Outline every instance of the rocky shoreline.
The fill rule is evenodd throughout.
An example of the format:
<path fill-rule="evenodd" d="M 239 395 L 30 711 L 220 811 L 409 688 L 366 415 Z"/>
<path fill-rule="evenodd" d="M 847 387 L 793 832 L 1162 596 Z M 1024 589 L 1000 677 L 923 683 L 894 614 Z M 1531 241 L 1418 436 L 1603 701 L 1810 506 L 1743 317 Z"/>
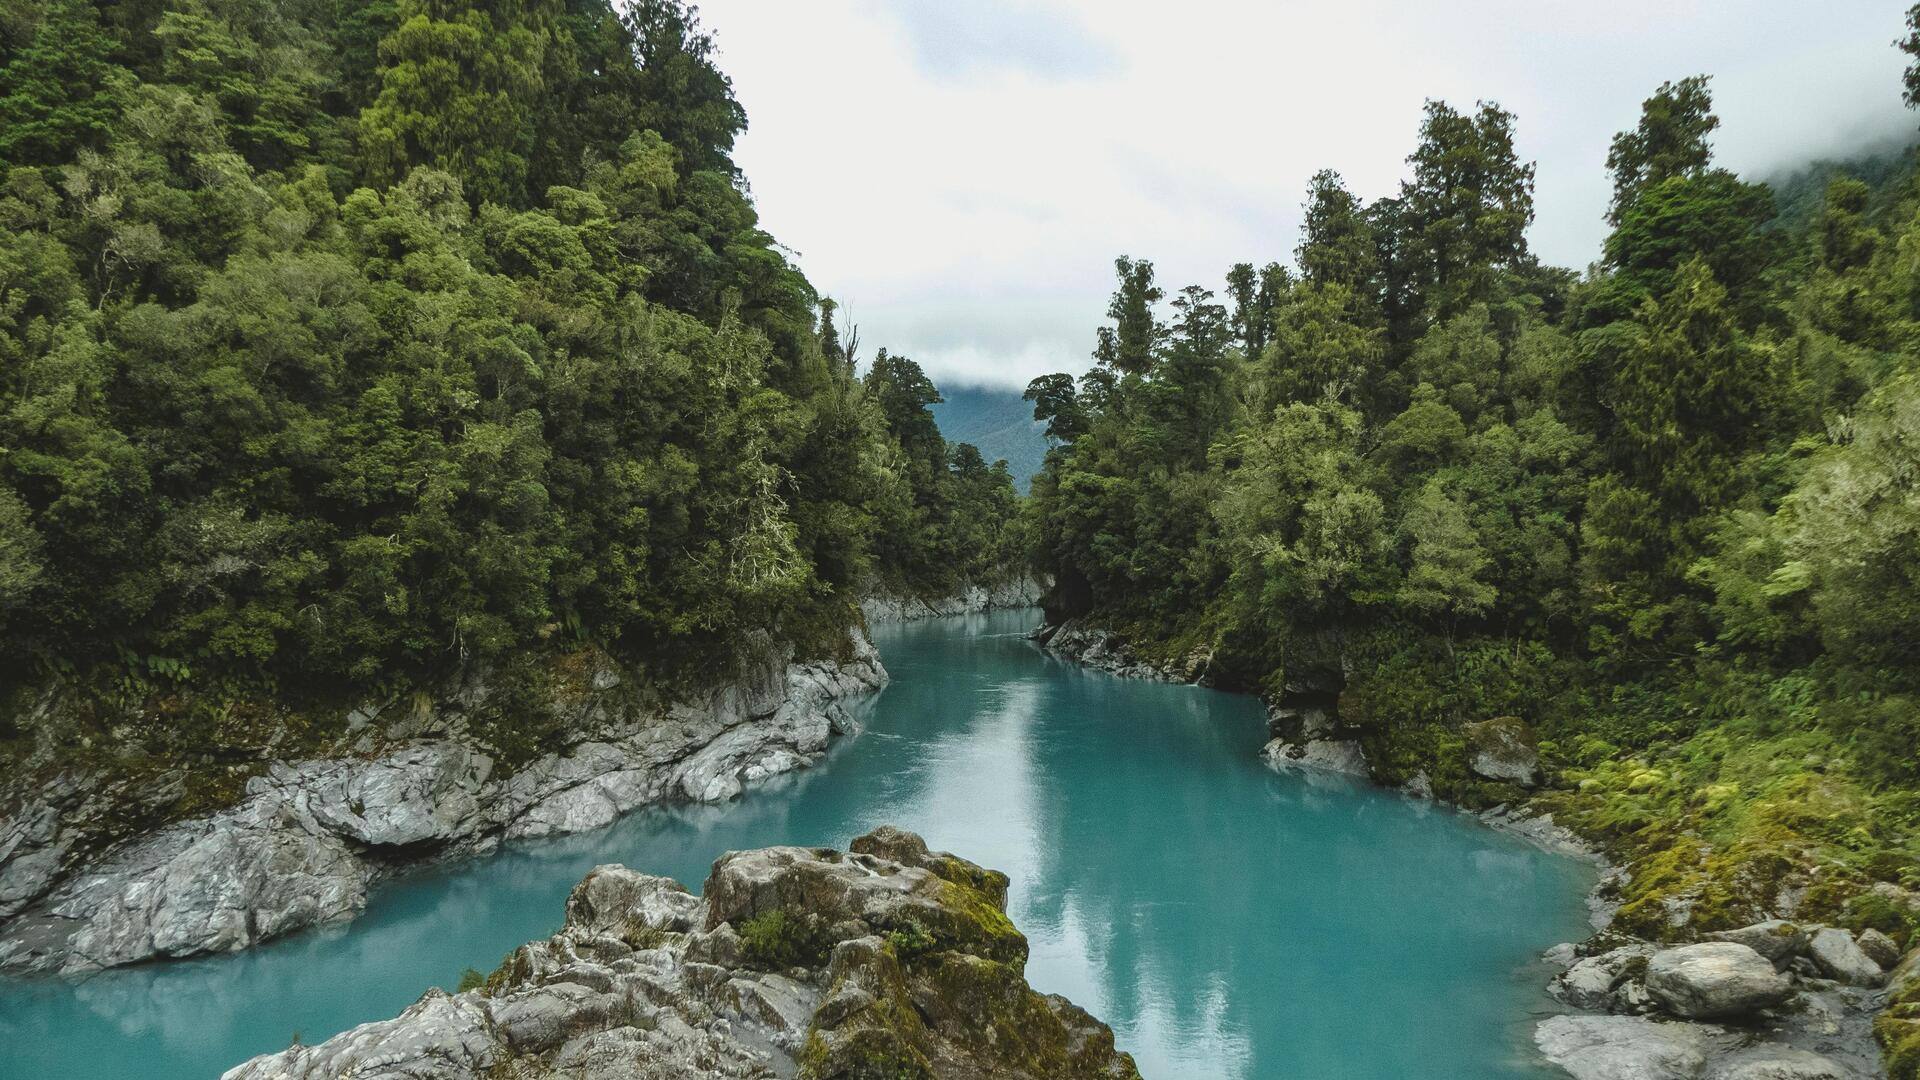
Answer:
<path fill-rule="evenodd" d="M 1920 996 L 1920 948 L 1901 956 L 1892 941 L 1870 930 L 1856 937 L 1836 928 L 1798 925 L 1780 920 L 1714 935 L 1705 943 L 1663 944 L 1638 940 L 1607 930 L 1618 903 L 1612 898 L 1627 873 L 1580 836 L 1522 805 L 1499 805 L 1474 817 L 1553 853 L 1594 861 L 1602 871 L 1588 902 L 1595 934 L 1585 942 L 1559 944 L 1542 958 L 1558 969 L 1548 992 L 1571 1011 L 1538 1022 L 1533 1041 L 1545 1058 L 1578 1080 L 1877 1080 L 1888 1075 L 1874 1032 L 1875 1019 L 1891 1000 Z M 1355 733 L 1343 729 L 1312 686 L 1290 687 L 1287 701 L 1268 702 L 1270 736 L 1261 758 L 1274 769 L 1371 781 L 1372 773 Z M 1065 659 L 1125 677 L 1206 685 L 1211 657 L 1199 651 L 1174 665 L 1141 658 L 1124 638 L 1080 618 L 1036 629 L 1031 636 L 1042 649 Z M 1469 726 L 1469 766 L 1477 776 L 1530 788 L 1539 783 L 1539 760 L 1524 724 L 1504 716 Z M 1434 800 L 1432 785 L 1422 773 L 1398 789 L 1411 798 Z"/>
<path fill-rule="evenodd" d="M 795 661 L 791 650 L 763 642 L 734 678 L 692 701 L 652 704 L 609 663 L 587 672 L 562 703 L 571 745 L 508 772 L 467 735 L 465 719 L 487 697 L 487 687 L 473 683 L 428 709 L 366 708 L 354 714 L 362 739 L 344 755 L 280 763 L 248 780 L 240 802 L 94 851 L 81 822 L 100 795 L 63 776 L 22 800 L 21 809 L 0 823 L 0 971 L 79 972 L 161 958 L 238 950 L 284 933 L 357 914 L 377 881 L 424 862 L 484 853 L 505 840 L 595 829 L 636 808 L 665 801 L 721 802 L 737 796 L 745 786 L 811 763 L 833 736 L 860 728 L 860 700 L 884 687 L 888 677 L 870 642 L 857 632 L 846 660 Z"/>
<path fill-rule="evenodd" d="M 1038 604 L 1045 587 L 1032 577 L 1023 575 L 990 585 L 971 585 L 949 596 L 930 598 L 898 595 L 882 591 L 871 591 L 860 603 L 861 610 L 868 624 L 909 621 L 996 610 L 1027 608 Z"/>
<path fill-rule="evenodd" d="M 850 851 L 781 847 L 725 854 L 715 864 L 699 899 L 676 882 L 616 866 L 598 866 L 571 892 L 562 929 L 548 940 L 521 946 L 482 984 L 451 995 L 434 989 L 395 1019 L 365 1024 L 319 1044 L 256 1058 L 227 1072 L 223 1080 L 317 1080 L 341 1076 L 515 1077 L 565 1075 L 583 1080 L 923 1075 L 940 1080 L 1075 1078 L 1079 1080 L 1139 1080 L 1133 1059 L 1115 1048 L 1112 1030 L 1061 996 L 1038 994 L 1023 977 L 1028 944 L 1005 915 L 1007 876 L 927 847 L 915 834 L 884 826 L 850 843 Z"/>

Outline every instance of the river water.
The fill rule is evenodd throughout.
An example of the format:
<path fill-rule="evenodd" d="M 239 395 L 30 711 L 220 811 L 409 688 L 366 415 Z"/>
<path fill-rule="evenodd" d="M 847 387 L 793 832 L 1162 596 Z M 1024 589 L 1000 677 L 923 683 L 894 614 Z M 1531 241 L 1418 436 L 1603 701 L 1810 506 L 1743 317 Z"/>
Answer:
<path fill-rule="evenodd" d="M 1554 1076 L 1530 1051 L 1531 1022 L 1551 1008 L 1537 951 L 1583 934 L 1590 867 L 1538 851 L 1460 815 L 1340 781 L 1277 775 L 1259 764 L 1264 712 L 1253 698 L 1115 678 L 1049 658 L 1022 638 L 1035 613 L 1008 612 L 881 627 L 875 637 L 894 684 L 870 704 L 866 732 L 838 742 L 826 760 L 725 806 L 641 812 L 599 833 L 511 846 L 491 857 L 410 875 L 377 891 L 361 919 L 235 955 L 117 970 L 86 979 L 0 982 L 0 1079 L 208 1078 L 248 1057 L 398 1013 L 430 985 L 453 987 L 466 967 L 490 970 L 512 947 L 556 929 L 569 887 L 596 863 L 620 862 L 697 886 L 721 851 L 785 843 L 839 846 L 881 822 L 919 830 L 932 844 L 1011 874 L 1010 914 L 1033 945 L 1027 974 L 1039 990 L 1062 993 L 1111 1024 L 1148 1079 L 1493 1080 Z"/>

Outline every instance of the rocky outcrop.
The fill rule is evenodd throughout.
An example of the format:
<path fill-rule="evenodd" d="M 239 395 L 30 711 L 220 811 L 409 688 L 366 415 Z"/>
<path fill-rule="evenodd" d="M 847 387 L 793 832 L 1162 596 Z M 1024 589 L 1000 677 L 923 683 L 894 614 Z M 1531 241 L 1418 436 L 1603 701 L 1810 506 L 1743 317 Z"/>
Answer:
<path fill-rule="evenodd" d="M 1883 1000 L 1877 993 L 1820 976 L 1810 957 L 1813 939 L 1846 932 L 1774 920 L 1716 934 L 1714 941 L 1667 947 L 1606 934 L 1573 951 L 1566 968 L 1549 984 L 1552 995 L 1569 1006 L 1612 1015 L 1557 1017 L 1537 1025 L 1536 1041 L 1543 1053 L 1577 1077 L 1642 1076 L 1713 1080 L 1774 1078 L 1861 1080 L 1886 1076 L 1872 1041 L 1873 1016 Z"/>
<path fill-rule="evenodd" d="M 1366 779 L 1371 775 L 1359 742 L 1349 740 L 1315 739 L 1300 743 L 1290 743 L 1280 739 L 1272 739 L 1262 750 L 1262 759 L 1268 766 L 1277 770 L 1308 770 L 1324 773 L 1332 773 Z"/>
<path fill-rule="evenodd" d="M 82 971 L 158 958 L 234 950 L 307 926 L 356 914 L 378 879 L 423 860 L 483 852 L 504 839 L 593 829 L 650 802 L 728 800 L 753 782 L 803 766 L 822 754 L 831 735 L 858 729 L 857 700 L 883 687 L 887 676 L 870 644 L 858 637 L 847 660 L 792 662 L 788 653 L 768 647 L 736 677 L 696 700 L 661 707 L 624 691 L 620 674 L 608 667 L 591 673 L 566 707 L 574 744 L 506 772 L 465 733 L 460 719 L 487 691 L 470 686 L 425 719 L 411 713 L 388 730 L 411 733 L 381 752 L 278 764 L 247 782 L 244 798 L 226 810 L 173 824 L 86 857 L 76 827 L 62 827 L 60 795 L 46 799 L 0 827 L 0 895 L 10 907 L 0 927 L 0 970 Z"/>
<path fill-rule="evenodd" d="M 861 610 L 869 625 L 887 622 L 907 621 L 994 610 L 1030 608 L 1038 605 L 1045 587 L 1031 576 L 1019 576 L 991 585 L 971 585 L 949 596 L 930 598 L 897 595 L 883 591 L 874 591 L 861 601 Z"/>
<path fill-rule="evenodd" d="M 1138 1078 L 1132 1058 L 1116 1050 L 1111 1030 L 1063 998 L 1035 993 L 1023 977 L 1027 943 L 1005 916 L 1005 876 L 927 847 L 912 833 L 886 827 L 854 841 L 849 852 L 785 847 L 727 854 L 715 863 L 700 900 L 673 881 L 614 866 L 598 867 L 576 887 L 567 905 L 565 925 L 553 938 L 523 946 L 481 987 L 453 995 L 433 990 L 395 1019 L 360 1026 L 321 1044 L 254 1059 L 227 1072 L 224 1080 L 316 1080 L 344 1076 L 460 1078 L 566 1076 L 579 1080 L 865 1076 L 1102 1080 Z"/>
<path fill-rule="evenodd" d="M 1178 663 L 1158 663 L 1138 656 L 1124 635 L 1093 625 L 1082 618 L 1071 618 L 1061 623 L 1042 626 L 1030 635 L 1044 650 L 1069 661 L 1124 677 L 1164 682 L 1206 684 L 1212 659 L 1211 653 L 1199 649 Z"/>

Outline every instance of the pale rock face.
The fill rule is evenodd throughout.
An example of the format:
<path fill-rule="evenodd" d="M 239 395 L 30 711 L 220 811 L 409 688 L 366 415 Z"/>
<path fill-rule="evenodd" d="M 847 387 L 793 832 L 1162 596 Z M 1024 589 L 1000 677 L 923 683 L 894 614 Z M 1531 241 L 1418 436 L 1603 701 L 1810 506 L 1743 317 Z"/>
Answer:
<path fill-rule="evenodd" d="M 1705 1025 L 1661 1022 L 1639 1017 L 1611 1016 L 1554 1016 L 1540 1023 L 1535 1030 L 1535 1041 L 1542 1054 L 1577 1080 L 1698 1080 L 1711 1055 L 1737 1042 L 1736 1037 L 1719 1028 Z"/>
<path fill-rule="evenodd" d="M 737 796 L 747 784 L 808 765 L 824 750 L 831 735 L 860 729 L 858 700 L 885 686 L 886 675 L 869 641 L 858 635 L 848 661 L 791 663 L 768 645 L 739 679 L 719 685 L 704 700 L 674 705 L 663 714 L 629 715 L 594 702 L 583 714 L 592 736 L 568 750 L 534 761 L 503 780 L 485 752 L 448 734 L 413 742 L 372 760 L 346 758 L 280 764 L 250 781 L 243 803 L 206 817 L 180 822 L 109 850 L 61 878 L 68 851 L 53 805 L 0 824 L 0 970 L 83 971 L 165 957 L 237 950 L 303 927 L 351 916 L 363 908 L 368 888 L 380 877 L 423 857 L 452 857 L 486 849 L 502 837 L 541 836 L 597 828 L 642 805 L 669 800 L 721 801 Z M 415 728 L 444 731 L 450 725 L 416 717 Z M 620 681 L 601 672 L 593 681 L 613 692 Z"/>
<path fill-rule="evenodd" d="M 1272 768 L 1279 770 L 1303 770 L 1333 773 L 1363 778 L 1371 774 L 1359 743 L 1345 740 L 1315 740 L 1300 744 L 1276 739 L 1269 742 L 1262 751 L 1262 759 Z"/>
<path fill-rule="evenodd" d="M 971 585 L 952 596 L 929 599 L 875 593 L 860 602 L 862 613 L 869 625 L 887 622 L 908 621 L 993 610 L 1028 608 L 1038 605 L 1045 586 L 1031 577 L 1018 577 L 992 586 Z"/>
<path fill-rule="evenodd" d="M 1791 981 L 1776 970 L 1771 962 L 1750 947 L 1732 942 L 1710 942 L 1659 950 L 1648 960 L 1645 987 L 1656 1002 L 1678 1016 L 1697 1019 L 1723 1019 L 1739 1017 L 1783 1003 L 1793 992 Z"/>
<path fill-rule="evenodd" d="M 1713 1063 L 1702 1080 L 1852 1080 L 1855 1074 L 1827 1058 L 1811 1052 L 1790 1048 L 1768 1046 L 1739 1051 Z"/>
<path fill-rule="evenodd" d="M 1828 927 L 1814 931 L 1808 945 L 1807 954 L 1824 975 L 1837 981 L 1857 986 L 1878 986 L 1885 973 L 1860 947 L 1846 931 Z"/>

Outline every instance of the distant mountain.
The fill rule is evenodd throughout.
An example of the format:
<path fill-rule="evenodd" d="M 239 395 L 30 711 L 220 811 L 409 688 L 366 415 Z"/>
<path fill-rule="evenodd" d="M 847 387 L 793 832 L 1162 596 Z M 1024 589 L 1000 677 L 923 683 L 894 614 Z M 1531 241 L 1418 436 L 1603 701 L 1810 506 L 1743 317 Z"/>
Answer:
<path fill-rule="evenodd" d="M 969 442 L 977 447 L 988 462 L 1005 458 L 1014 476 L 1016 487 L 1025 494 L 1031 476 L 1040 470 L 1047 448 L 1043 424 L 1032 419 L 1032 405 L 1023 399 L 1018 389 L 987 387 L 941 387 L 944 401 L 931 407 L 944 438 L 950 442 Z"/>

